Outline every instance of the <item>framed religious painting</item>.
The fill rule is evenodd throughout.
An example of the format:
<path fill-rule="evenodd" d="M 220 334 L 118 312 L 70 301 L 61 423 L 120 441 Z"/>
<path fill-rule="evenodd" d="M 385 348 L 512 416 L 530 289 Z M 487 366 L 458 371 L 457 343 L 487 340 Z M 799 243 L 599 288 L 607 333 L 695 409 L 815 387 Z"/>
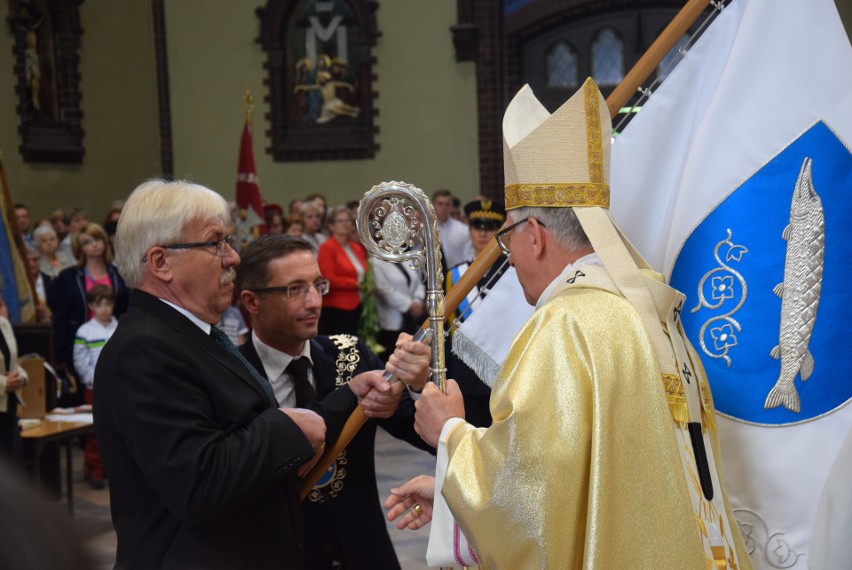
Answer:
<path fill-rule="evenodd" d="M 17 113 L 19 118 L 20 152 L 25 162 L 40 163 L 81 163 L 84 155 L 78 67 L 81 30 L 78 8 L 82 0 L 9 0 L 8 22 L 14 39 L 13 50 L 14 56 L 13 63 L 16 80 Z"/>
<path fill-rule="evenodd" d="M 372 51 L 379 33 L 376 27 L 375 13 L 379 3 L 367 0 L 268 0 L 266 6 L 257 12 L 261 21 L 260 43 L 267 55 L 266 63 L 271 146 L 268 150 L 276 161 L 299 161 L 357 159 L 372 158 L 377 150 L 373 82 L 375 78 L 372 68 L 374 62 Z"/>

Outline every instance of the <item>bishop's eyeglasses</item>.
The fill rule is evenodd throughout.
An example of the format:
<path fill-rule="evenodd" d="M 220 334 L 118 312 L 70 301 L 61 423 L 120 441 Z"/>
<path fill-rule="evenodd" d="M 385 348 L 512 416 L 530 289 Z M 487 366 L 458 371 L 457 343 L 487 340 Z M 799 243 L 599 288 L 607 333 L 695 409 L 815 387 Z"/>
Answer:
<path fill-rule="evenodd" d="M 507 235 L 518 226 L 529 221 L 533 217 L 528 217 L 501 230 L 494 236 L 501 250 L 507 255 L 512 254 L 508 248 L 509 244 L 509 239 Z M 539 225 L 543 227 L 547 227 L 543 223 L 536 219 Z"/>

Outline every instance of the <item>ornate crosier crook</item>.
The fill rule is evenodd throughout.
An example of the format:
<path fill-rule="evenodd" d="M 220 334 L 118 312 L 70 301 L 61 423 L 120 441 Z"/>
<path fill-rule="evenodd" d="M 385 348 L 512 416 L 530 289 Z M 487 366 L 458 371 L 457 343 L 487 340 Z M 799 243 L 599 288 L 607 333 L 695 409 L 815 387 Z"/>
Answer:
<path fill-rule="evenodd" d="M 413 268 L 425 271 L 427 282 L 426 302 L 429 318 L 429 328 L 419 330 L 414 340 L 426 340 L 431 335 L 431 379 L 441 391 L 445 391 L 446 373 L 444 358 L 444 341 L 443 326 L 445 306 L 442 284 L 443 278 L 440 262 L 441 253 L 436 218 L 432 204 L 421 189 L 407 183 L 391 181 L 374 186 L 363 197 L 359 206 L 357 222 L 358 233 L 365 246 L 374 256 L 385 261 L 396 263 L 409 262 Z"/>
<path fill-rule="evenodd" d="M 426 270 L 428 288 L 426 302 L 429 315 L 429 325 L 416 333 L 413 340 L 427 343 L 435 339 L 431 344 L 431 378 L 441 391 L 445 391 L 446 375 L 444 360 L 444 346 L 443 325 L 445 310 L 445 301 L 442 287 L 443 277 L 440 265 L 440 244 L 438 239 L 437 220 L 432 206 L 425 194 L 418 188 L 402 182 L 388 182 L 373 187 L 360 202 L 357 223 L 359 236 L 367 249 L 378 258 L 395 263 L 410 262 L 415 269 Z M 343 427 L 337 441 L 326 448 L 322 456 L 302 481 L 299 495 L 304 500 L 334 460 L 345 448 L 368 419 L 361 407 L 357 406 Z M 454 299 L 451 293 L 450 305 L 454 311 L 463 296 Z M 384 377 L 393 383 L 393 376 L 386 372 Z M 482 261 L 490 265 L 496 258 Z M 499 248 L 494 244 L 494 251 L 499 253 Z"/>

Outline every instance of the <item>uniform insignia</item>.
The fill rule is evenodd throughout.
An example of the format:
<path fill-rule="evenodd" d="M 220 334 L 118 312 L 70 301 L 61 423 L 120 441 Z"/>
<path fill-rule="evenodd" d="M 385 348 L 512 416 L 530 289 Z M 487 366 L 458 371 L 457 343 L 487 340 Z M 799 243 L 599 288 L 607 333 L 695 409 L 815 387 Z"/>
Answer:
<path fill-rule="evenodd" d="M 307 499 L 312 502 L 324 502 L 328 499 L 336 497 L 343 488 L 347 471 L 345 467 L 348 461 L 345 449 L 331 464 L 323 474 L 308 495 Z"/>
<path fill-rule="evenodd" d="M 360 361 L 360 354 L 357 349 L 357 337 L 350 335 L 341 334 L 329 336 L 339 351 L 335 364 L 336 373 L 335 386 L 338 387 L 350 381 Z"/>
<path fill-rule="evenodd" d="M 338 350 L 338 354 L 335 363 L 336 377 L 334 386 L 338 387 L 350 381 L 361 359 L 357 346 L 358 338 L 352 335 L 340 334 L 328 336 Z M 347 472 L 345 466 L 348 462 L 345 449 L 332 463 L 320 478 L 308 495 L 307 500 L 314 502 L 324 502 L 329 499 L 336 497 L 343 488 Z"/>

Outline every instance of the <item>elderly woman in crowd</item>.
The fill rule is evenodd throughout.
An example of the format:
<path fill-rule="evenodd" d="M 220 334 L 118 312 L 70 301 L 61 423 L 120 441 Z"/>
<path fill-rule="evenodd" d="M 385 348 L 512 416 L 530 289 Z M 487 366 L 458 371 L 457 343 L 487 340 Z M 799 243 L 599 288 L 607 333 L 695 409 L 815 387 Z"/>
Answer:
<path fill-rule="evenodd" d="M 332 236 L 319 247 L 318 261 L 322 276 L 330 281 L 330 291 L 323 299 L 323 307 L 319 325 L 319 334 L 336 334 L 340 333 L 357 334 L 362 308 L 361 289 L 368 267 L 366 250 L 362 244 L 352 239 L 355 218 L 353 212 L 345 206 L 337 206 L 330 211 L 328 225 Z"/>
<path fill-rule="evenodd" d="M 39 253 L 39 268 L 41 272 L 53 278 L 57 277 L 61 270 L 74 265 L 75 261 L 72 256 L 66 252 L 59 249 L 59 240 L 55 230 L 51 226 L 41 225 L 33 231 L 33 240 Z"/>
<path fill-rule="evenodd" d="M 72 236 L 71 245 L 77 264 L 60 272 L 54 287 L 55 302 L 54 315 L 55 345 L 55 356 L 58 364 L 71 368 L 73 364 L 73 343 L 77 329 L 91 317 L 87 301 L 87 292 L 96 285 L 102 284 L 110 287 L 115 295 L 114 315 L 118 317 L 126 311 L 129 295 L 128 290 L 116 267 L 112 264 L 113 258 L 113 250 L 106 233 L 99 224 L 90 223 Z"/>

